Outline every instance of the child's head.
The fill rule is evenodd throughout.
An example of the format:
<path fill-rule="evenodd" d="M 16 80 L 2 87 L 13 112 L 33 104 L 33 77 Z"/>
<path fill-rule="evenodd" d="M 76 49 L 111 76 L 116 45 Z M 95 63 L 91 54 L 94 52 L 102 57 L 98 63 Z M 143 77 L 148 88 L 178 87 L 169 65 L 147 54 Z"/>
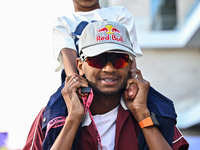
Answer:
<path fill-rule="evenodd" d="M 82 11 L 89 11 L 100 8 L 99 0 L 73 0 L 75 12 Z"/>

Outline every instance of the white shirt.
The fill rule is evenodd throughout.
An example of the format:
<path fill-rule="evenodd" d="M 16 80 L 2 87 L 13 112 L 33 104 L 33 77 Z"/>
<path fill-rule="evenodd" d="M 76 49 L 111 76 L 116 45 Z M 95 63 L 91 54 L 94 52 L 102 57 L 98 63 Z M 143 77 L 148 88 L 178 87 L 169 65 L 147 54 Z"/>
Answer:
<path fill-rule="evenodd" d="M 114 150 L 115 144 L 115 136 L 116 126 L 116 122 L 118 111 L 118 105 L 117 107 L 110 111 L 106 113 L 101 115 L 97 115 L 93 116 L 94 121 L 96 125 L 96 126 L 101 138 L 101 142 L 102 144 L 103 150 Z M 89 126 L 91 122 L 91 121 L 88 110 L 82 122 L 82 127 L 85 126 Z M 126 110 L 128 110 L 128 109 L 125 104 L 123 99 L 122 97 L 120 102 L 122 107 Z M 99 143 L 98 146 L 98 150 L 101 150 L 100 145 Z"/>
<path fill-rule="evenodd" d="M 96 125 L 101 138 L 102 146 L 103 150 L 114 150 L 115 144 L 115 138 L 116 122 L 118 110 L 118 107 L 116 107 L 116 108 L 106 113 L 107 114 L 97 115 L 93 116 L 94 121 Z M 99 145 L 99 150 L 101 150 L 100 147 Z"/>

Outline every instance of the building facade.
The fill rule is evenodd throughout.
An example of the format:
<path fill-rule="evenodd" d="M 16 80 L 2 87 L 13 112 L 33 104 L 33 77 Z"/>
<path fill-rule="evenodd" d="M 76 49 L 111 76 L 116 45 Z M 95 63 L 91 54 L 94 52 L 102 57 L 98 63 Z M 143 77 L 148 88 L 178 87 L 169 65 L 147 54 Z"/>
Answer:
<path fill-rule="evenodd" d="M 119 6 L 117 5 L 125 6 L 132 14 L 134 16 L 136 25 L 138 40 L 144 55 L 143 57 L 137 59 L 138 64 L 138 68 L 142 70 L 144 78 L 148 80 L 154 88 L 173 100 L 178 114 L 178 127 L 184 129 L 190 127 L 196 124 L 200 123 L 200 113 L 198 113 L 200 106 L 200 33 L 200 0 L 128 0 L 100 0 L 103 6 Z"/>

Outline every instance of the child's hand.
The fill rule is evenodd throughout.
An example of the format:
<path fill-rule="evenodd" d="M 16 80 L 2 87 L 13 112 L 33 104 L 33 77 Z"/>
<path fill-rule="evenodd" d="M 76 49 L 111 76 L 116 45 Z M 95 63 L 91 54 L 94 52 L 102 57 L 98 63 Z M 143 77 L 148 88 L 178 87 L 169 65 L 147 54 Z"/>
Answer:
<path fill-rule="evenodd" d="M 126 89 L 123 94 L 124 99 L 132 99 L 133 100 L 137 94 L 138 89 L 136 84 L 134 83 L 130 83 L 132 84 L 127 85 Z"/>
<path fill-rule="evenodd" d="M 136 84 L 134 83 L 127 82 L 126 89 L 123 94 L 123 98 L 126 99 L 132 99 L 132 101 L 135 97 L 137 93 L 138 89 Z M 136 69 L 131 69 L 129 73 L 129 79 L 134 78 L 135 78 L 135 74 L 136 75 L 134 71 Z"/>

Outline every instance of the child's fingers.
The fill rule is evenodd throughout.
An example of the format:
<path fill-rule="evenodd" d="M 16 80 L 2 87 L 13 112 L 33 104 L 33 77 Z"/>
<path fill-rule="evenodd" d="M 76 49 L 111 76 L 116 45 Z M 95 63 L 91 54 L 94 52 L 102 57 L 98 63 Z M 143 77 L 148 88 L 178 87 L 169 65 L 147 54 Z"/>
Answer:
<path fill-rule="evenodd" d="M 129 91 L 127 93 L 128 99 L 134 99 L 137 93 L 138 89 L 137 90 L 137 85 L 135 83 L 131 83 L 127 91 Z"/>

